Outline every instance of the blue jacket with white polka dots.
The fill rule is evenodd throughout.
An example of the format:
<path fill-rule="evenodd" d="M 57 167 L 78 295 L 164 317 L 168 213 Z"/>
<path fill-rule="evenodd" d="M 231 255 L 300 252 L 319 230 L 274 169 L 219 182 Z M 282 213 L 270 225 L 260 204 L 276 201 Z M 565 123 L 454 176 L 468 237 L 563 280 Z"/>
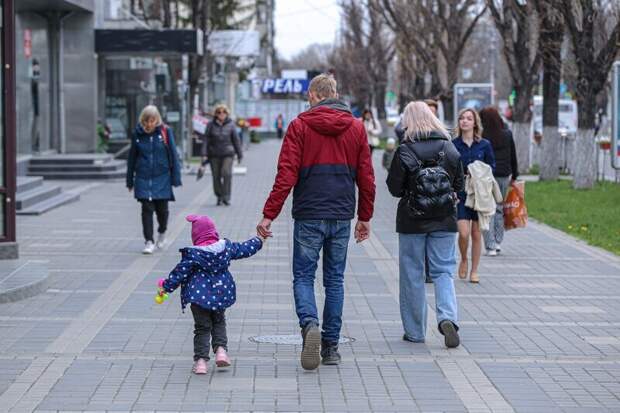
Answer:
<path fill-rule="evenodd" d="M 229 265 L 232 260 L 250 257 L 258 252 L 262 247 L 262 242 L 260 238 L 256 237 L 242 243 L 232 242 L 226 239 L 224 248 L 217 252 L 210 251 L 199 247 L 189 247 L 180 249 L 182 256 L 181 262 L 173 269 L 163 284 L 163 289 L 169 294 L 181 286 L 181 299 L 182 311 L 189 304 L 196 304 L 208 310 L 215 311 L 222 311 L 236 303 L 236 286 L 233 278 L 229 270 Z"/>

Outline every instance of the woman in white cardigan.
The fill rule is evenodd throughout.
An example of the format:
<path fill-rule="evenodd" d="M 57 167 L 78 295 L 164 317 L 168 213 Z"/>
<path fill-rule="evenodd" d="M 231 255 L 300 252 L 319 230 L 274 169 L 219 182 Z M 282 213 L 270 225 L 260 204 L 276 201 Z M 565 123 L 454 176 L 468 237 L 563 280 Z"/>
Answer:
<path fill-rule="evenodd" d="M 367 134 L 369 147 L 372 155 L 374 148 L 379 146 L 380 142 L 380 136 L 382 129 L 380 122 L 375 120 L 371 110 L 365 109 L 362 113 L 361 121 L 363 122 L 365 129 Z"/>

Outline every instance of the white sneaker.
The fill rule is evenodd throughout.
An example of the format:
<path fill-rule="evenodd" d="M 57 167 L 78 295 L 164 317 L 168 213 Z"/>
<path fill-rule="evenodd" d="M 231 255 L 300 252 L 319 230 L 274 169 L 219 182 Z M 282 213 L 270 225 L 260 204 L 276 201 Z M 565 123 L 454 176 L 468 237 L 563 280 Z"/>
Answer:
<path fill-rule="evenodd" d="M 486 250 L 486 255 L 489 256 L 497 256 L 497 251 L 494 249 L 490 249 L 492 250 Z"/>
<path fill-rule="evenodd" d="M 165 233 L 159 233 L 158 236 L 157 243 L 156 241 L 156 246 L 158 249 L 162 249 L 165 247 L 166 243 L 166 237 Z"/>
<path fill-rule="evenodd" d="M 145 243 L 145 247 L 142 252 L 144 254 L 153 254 L 155 249 L 155 245 L 152 241 L 148 241 Z"/>
<path fill-rule="evenodd" d="M 502 251 L 501 244 L 497 244 L 496 249 L 497 253 L 500 253 Z"/>

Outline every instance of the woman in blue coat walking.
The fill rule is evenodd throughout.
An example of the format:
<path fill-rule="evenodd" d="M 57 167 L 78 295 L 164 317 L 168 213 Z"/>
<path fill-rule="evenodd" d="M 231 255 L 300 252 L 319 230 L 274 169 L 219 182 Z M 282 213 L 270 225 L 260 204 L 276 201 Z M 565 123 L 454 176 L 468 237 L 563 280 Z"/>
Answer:
<path fill-rule="evenodd" d="M 156 247 L 163 248 L 166 240 L 165 236 L 169 214 L 168 207 L 168 201 L 174 201 L 173 187 L 181 186 L 180 166 L 172 130 L 162 122 L 161 116 L 156 106 L 150 105 L 144 108 L 140 114 L 139 123 L 136 127 L 132 138 L 127 167 L 126 185 L 130 192 L 134 190 L 134 196 L 142 204 L 142 217 L 143 233 L 145 240 L 144 254 L 152 254 Z M 153 232 L 153 213 L 157 215 L 158 227 L 158 235 L 157 244 L 154 243 Z"/>

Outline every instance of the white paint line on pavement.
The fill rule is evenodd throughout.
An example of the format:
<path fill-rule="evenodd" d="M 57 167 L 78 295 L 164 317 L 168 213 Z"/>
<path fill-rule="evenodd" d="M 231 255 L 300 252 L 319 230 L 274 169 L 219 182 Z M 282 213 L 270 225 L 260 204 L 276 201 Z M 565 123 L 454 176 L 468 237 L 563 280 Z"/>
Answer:
<path fill-rule="evenodd" d="M 548 313 L 568 313 L 591 314 L 603 314 L 607 312 L 595 306 L 538 306 L 542 311 Z"/>
<path fill-rule="evenodd" d="M 103 218 L 75 218 L 70 220 L 72 221 L 70 222 L 77 223 L 109 223 L 110 221 L 109 219 Z"/>
<path fill-rule="evenodd" d="M 90 234 L 94 232 L 94 230 L 71 230 L 58 229 L 50 231 L 53 234 Z M 35 237 L 37 236 L 33 236 L 33 238 Z"/>
<path fill-rule="evenodd" d="M 165 255 L 145 256 L 141 255 L 126 269 L 122 273 L 80 316 L 80 317 L 69 325 L 59 337 L 46 348 L 45 352 L 60 354 L 64 353 L 75 354 L 81 353 L 116 312 L 124 303 L 144 279 Z M 183 210 L 179 212 L 175 220 L 170 227 L 169 235 L 170 239 L 176 239 L 186 228 L 185 216 L 199 209 L 207 201 L 209 191 L 207 187 Z"/>
<path fill-rule="evenodd" d="M 0 397 L 0 406 L 2 406 L 2 411 L 34 411 L 37 406 L 49 392 L 54 385 L 75 359 L 71 357 L 51 358 L 53 357 L 39 357 L 34 359 L 28 368 L 18 376 L 14 382 L 9 387 Z M 37 397 L 29 397 L 27 401 L 19 402 L 26 394 L 39 396 Z"/>
<path fill-rule="evenodd" d="M 462 345 L 455 349 L 446 349 L 443 344 L 443 337 L 437 330 L 435 324 L 436 314 L 432 306 L 433 302 L 429 300 L 428 305 L 427 346 L 434 360 L 440 368 L 448 381 L 459 397 L 468 411 L 483 410 L 513 412 L 514 410 L 480 368 L 472 359 L 465 360 L 465 364 L 458 364 L 454 361 L 446 361 L 442 359 L 448 357 L 453 358 L 464 357 L 471 358 L 470 352 Z M 388 261 L 384 259 L 392 256 L 377 237 L 371 237 L 363 245 L 390 291 L 397 302 L 399 301 L 398 280 L 398 267 L 394 259 Z M 378 257 L 382 260 L 374 260 Z"/>

